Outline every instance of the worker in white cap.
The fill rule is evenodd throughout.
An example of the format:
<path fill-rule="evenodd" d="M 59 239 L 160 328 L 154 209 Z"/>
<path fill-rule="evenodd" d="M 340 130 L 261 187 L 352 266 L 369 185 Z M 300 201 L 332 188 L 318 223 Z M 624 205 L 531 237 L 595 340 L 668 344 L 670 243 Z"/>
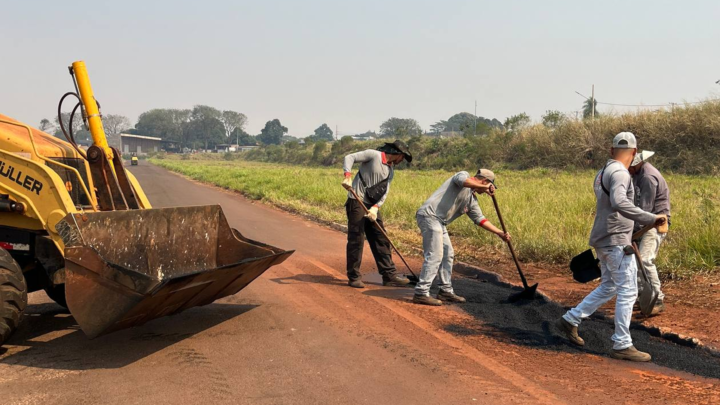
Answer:
<path fill-rule="evenodd" d="M 594 183 L 594 191 L 596 198 L 596 213 L 589 243 L 596 251 L 601 266 L 601 283 L 577 306 L 569 310 L 555 323 L 573 344 L 583 346 L 585 341 L 578 335 L 578 327 L 582 320 L 593 314 L 597 309 L 616 296 L 615 317 L 614 315 L 615 331 L 612 337 L 613 345 L 610 355 L 614 358 L 632 361 L 646 362 L 651 360 L 650 354 L 638 350 L 634 347 L 630 331 L 630 324 L 633 306 L 637 298 L 637 266 L 633 252 L 630 247 L 634 223 L 645 225 L 664 223 L 665 217 L 642 210 L 634 205 L 634 189 L 628 169 L 637 153 L 637 144 L 635 136 L 629 132 L 621 132 L 615 136 L 610 150 L 611 158 L 596 176 Z"/>
<path fill-rule="evenodd" d="M 656 153 L 650 151 L 643 151 L 636 155 L 628 170 L 633 177 L 635 188 L 635 204 L 643 210 L 654 214 L 667 216 L 668 226 L 670 222 L 670 195 L 667 183 L 659 171 L 646 161 Z M 664 295 L 662 291 L 655 260 L 658 254 L 660 246 L 666 237 L 666 227 L 652 229 L 643 235 L 638 244 L 639 251 L 643 265 L 648 274 L 652 288 L 658 297 L 651 315 L 657 315 L 664 311 Z M 639 297 L 652 292 L 643 290 L 642 284 L 639 284 Z M 635 227 L 635 232 L 641 229 L 642 225 L 636 222 Z"/>

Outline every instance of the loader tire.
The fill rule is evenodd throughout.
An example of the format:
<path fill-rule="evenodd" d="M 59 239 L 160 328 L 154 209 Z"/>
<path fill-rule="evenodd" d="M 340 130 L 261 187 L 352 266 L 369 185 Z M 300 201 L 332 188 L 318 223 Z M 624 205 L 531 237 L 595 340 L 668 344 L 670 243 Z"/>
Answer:
<path fill-rule="evenodd" d="M 22 271 L 17 263 L 6 250 L 0 248 L 0 345 L 6 342 L 19 325 L 25 309 L 27 305 L 27 285 Z"/>
<path fill-rule="evenodd" d="M 65 291 L 65 284 L 62 284 L 51 287 L 45 288 L 45 291 L 49 298 L 51 299 L 59 305 L 67 309 L 67 305 Z"/>

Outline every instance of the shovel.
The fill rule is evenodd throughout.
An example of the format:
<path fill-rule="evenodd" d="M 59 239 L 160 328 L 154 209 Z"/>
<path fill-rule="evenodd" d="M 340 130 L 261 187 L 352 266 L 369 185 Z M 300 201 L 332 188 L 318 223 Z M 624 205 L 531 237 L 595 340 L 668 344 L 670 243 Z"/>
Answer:
<path fill-rule="evenodd" d="M 531 286 L 529 286 L 520 266 L 512 245 L 510 241 L 507 241 L 508 246 L 515 264 L 523 285 L 523 291 L 511 295 L 508 299 L 509 302 L 515 302 L 526 299 L 528 300 L 534 298 L 538 285 L 537 283 Z M 495 196 L 491 195 L 496 212 L 502 228 L 503 232 L 507 233 L 507 231 Z"/>
<path fill-rule="evenodd" d="M 419 278 L 413 271 L 403 256 L 394 244 L 390 239 L 386 232 L 380 224 L 374 221 L 373 222 L 377 228 L 384 236 L 388 241 L 393 249 L 400 258 L 411 274 L 406 276 L 411 283 L 416 284 L 419 282 Z M 363 209 L 367 215 L 369 211 L 356 193 L 352 188 L 346 188 L 353 196 Z"/>

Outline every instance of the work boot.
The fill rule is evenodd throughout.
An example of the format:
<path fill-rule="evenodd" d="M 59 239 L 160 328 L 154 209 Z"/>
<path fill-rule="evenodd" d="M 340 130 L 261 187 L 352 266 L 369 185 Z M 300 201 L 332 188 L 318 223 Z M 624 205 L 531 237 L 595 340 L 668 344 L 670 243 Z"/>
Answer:
<path fill-rule="evenodd" d="M 619 350 L 612 349 L 610 354 L 612 358 L 637 362 L 647 362 L 651 361 L 651 355 L 647 353 L 637 350 L 633 345 L 625 349 Z"/>
<path fill-rule="evenodd" d="M 662 301 L 658 301 L 660 302 L 657 302 L 650 314 L 651 316 L 655 316 L 660 314 L 660 313 L 664 312 L 664 304 Z"/>
<path fill-rule="evenodd" d="M 413 302 L 416 303 L 425 305 L 436 306 L 441 306 L 443 302 L 439 300 L 431 297 L 428 295 L 421 295 L 415 294 L 413 298 Z"/>
<path fill-rule="evenodd" d="M 383 286 L 394 286 L 399 287 L 406 286 L 411 282 L 406 278 L 397 274 L 393 274 L 388 276 L 383 275 L 382 280 Z"/>
<path fill-rule="evenodd" d="M 556 322 L 556 325 L 561 331 L 565 333 L 566 336 L 570 341 L 572 343 L 579 346 L 584 346 L 584 340 L 579 336 L 578 331 L 578 327 L 573 325 L 562 317 Z"/>
<path fill-rule="evenodd" d="M 360 278 L 355 280 L 349 280 L 348 283 L 349 286 L 355 288 L 362 289 L 360 288 L 365 288 L 365 285 Z"/>
<path fill-rule="evenodd" d="M 437 299 L 441 301 L 456 303 L 465 303 L 466 299 L 451 292 L 449 292 L 439 291 L 437 295 Z"/>

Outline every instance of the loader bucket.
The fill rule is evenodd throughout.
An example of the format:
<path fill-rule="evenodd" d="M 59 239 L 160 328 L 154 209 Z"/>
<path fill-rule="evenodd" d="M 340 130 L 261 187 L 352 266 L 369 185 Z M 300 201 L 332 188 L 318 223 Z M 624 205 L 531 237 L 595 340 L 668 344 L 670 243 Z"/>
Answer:
<path fill-rule="evenodd" d="M 68 308 L 86 335 L 91 338 L 117 330 L 142 324 L 155 318 L 177 313 L 191 307 L 206 305 L 220 298 L 235 294 L 273 265 L 281 263 L 293 253 L 244 238 L 237 230 L 230 227 L 219 205 L 69 214 L 56 226 L 65 243 L 66 275 L 65 289 Z"/>

